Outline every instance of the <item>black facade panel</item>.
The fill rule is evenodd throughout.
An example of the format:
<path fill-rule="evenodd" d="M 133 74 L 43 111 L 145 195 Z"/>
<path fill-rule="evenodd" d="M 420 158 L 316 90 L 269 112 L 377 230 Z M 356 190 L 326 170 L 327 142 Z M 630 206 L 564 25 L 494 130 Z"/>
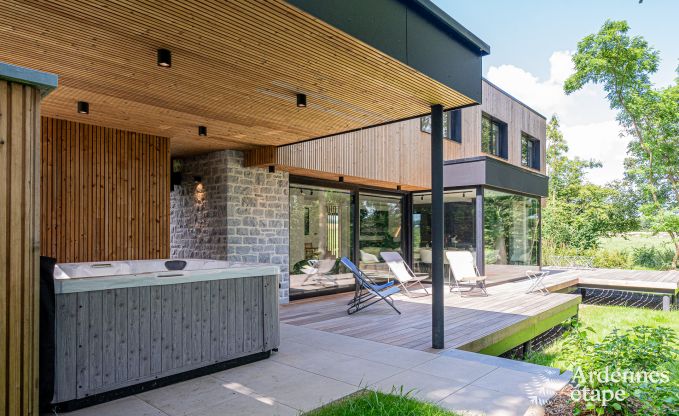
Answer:
<path fill-rule="evenodd" d="M 445 85 L 480 103 L 482 86 L 481 79 L 482 68 L 481 56 L 487 54 L 454 28 L 443 23 L 418 1 L 398 0 L 286 0 L 291 4 L 339 29 Z"/>
<path fill-rule="evenodd" d="M 548 176 L 533 172 L 493 158 L 483 156 L 452 161 L 448 161 L 444 167 L 444 188 L 475 186 L 488 186 L 504 190 L 530 195 L 544 197 L 548 195 Z"/>

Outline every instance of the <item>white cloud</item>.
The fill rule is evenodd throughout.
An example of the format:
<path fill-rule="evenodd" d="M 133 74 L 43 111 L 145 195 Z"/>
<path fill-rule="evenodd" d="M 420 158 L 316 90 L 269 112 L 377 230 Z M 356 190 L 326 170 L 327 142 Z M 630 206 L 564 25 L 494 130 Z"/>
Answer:
<path fill-rule="evenodd" d="M 604 93 L 599 86 L 588 84 L 581 90 L 567 96 L 563 91 L 563 82 L 573 71 L 570 51 L 558 51 L 553 53 L 549 59 L 550 65 L 549 79 L 543 80 L 523 69 L 512 65 L 504 65 L 489 67 L 487 74 L 488 79 L 539 112 L 549 118 L 553 113 L 558 115 L 565 138 L 568 142 L 571 155 L 587 159 L 593 158 L 603 162 L 603 168 L 596 169 L 587 176 L 591 181 L 598 184 L 621 178 L 623 173 L 623 165 L 628 139 L 619 137 L 620 129 L 615 119 L 615 112 L 610 109 Z"/>

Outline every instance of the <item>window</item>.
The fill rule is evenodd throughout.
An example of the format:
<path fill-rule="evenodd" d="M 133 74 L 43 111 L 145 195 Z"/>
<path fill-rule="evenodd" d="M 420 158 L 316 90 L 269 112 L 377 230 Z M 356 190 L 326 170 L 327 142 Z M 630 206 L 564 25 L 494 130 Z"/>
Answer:
<path fill-rule="evenodd" d="M 540 169 L 540 144 L 538 140 L 522 132 L 521 143 L 521 155 L 522 165 L 535 169 Z"/>
<path fill-rule="evenodd" d="M 451 140 L 460 143 L 462 142 L 461 133 L 461 110 L 451 110 L 443 113 L 443 138 Z M 421 131 L 431 134 L 431 116 L 425 116 L 420 118 L 420 127 Z"/>
<path fill-rule="evenodd" d="M 482 118 L 482 152 L 501 157 L 507 159 L 507 127 L 505 123 L 503 123 L 484 115 Z"/>

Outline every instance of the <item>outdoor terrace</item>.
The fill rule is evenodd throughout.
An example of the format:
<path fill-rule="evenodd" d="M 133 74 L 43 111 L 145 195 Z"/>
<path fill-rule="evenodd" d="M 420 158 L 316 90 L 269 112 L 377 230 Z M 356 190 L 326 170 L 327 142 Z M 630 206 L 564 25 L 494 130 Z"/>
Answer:
<path fill-rule="evenodd" d="M 456 349 L 498 355 L 534 337 L 576 314 L 580 299 L 579 295 L 552 293 L 546 296 L 525 293 L 529 286 L 528 282 L 523 281 L 488 287 L 488 297 L 474 295 L 461 297 L 456 293 L 449 293 L 446 287 L 445 304 L 445 348 Z M 365 311 L 350 316 L 346 314 L 347 303 L 354 293 L 348 293 L 296 301 L 280 308 L 281 323 L 289 324 L 416 350 L 431 351 L 431 296 L 407 297 L 403 295 L 395 295 L 395 305 L 403 314 L 398 315 L 385 305 L 376 305 Z"/>

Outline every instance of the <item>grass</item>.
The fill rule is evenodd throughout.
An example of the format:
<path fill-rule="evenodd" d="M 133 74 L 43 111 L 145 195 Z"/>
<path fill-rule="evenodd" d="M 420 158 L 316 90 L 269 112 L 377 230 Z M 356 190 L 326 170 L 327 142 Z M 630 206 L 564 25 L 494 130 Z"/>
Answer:
<path fill-rule="evenodd" d="M 443 409 L 433 404 L 419 401 L 411 398 L 409 393 L 397 392 L 393 394 L 388 394 L 372 391 L 365 390 L 363 391 L 312 411 L 305 414 L 307 416 L 352 416 L 356 415 L 367 416 L 457 416 L 457 414 L 451 412 Z"/>
<path fill-rule="evenodd" d="M 666 312 L 646 309 L 616 306 L 580 305 L 579 314 L 579 319 L 581 323 L 592 328 L 596 332 L 589 335 L 593 341 L 599 341 L 616 328 L 622 330 L 631 328 L 635 326 L 644 325 L 651 327 L 657 327 L 662 326 L 671 328 L 679 335 L 679 311 Z M 543 350 L 534 352 L 527 357 L 526 361 L 536 364 L 559 368 L 563 370 L 572 370 L 569 363 L 561 360 L 561 353 L 563 346 L 562 341 L 557 341 Z M 679 348 L 678 342 L 675 347 Z"/>
<path fill-rule="evenodd" d="M 617 251 L 622 250 L 627 250 L 631 251 L 634 248 L 645 246 L 651 247 L 662 248 L 671 247 L 672 243 L 668 235 L 663 233 L 663 234 L 654 235 L 649 232 L 636 232 L 603 239 L 600 240 L 600 248 L 606 250 L 613 250 Z"/>

